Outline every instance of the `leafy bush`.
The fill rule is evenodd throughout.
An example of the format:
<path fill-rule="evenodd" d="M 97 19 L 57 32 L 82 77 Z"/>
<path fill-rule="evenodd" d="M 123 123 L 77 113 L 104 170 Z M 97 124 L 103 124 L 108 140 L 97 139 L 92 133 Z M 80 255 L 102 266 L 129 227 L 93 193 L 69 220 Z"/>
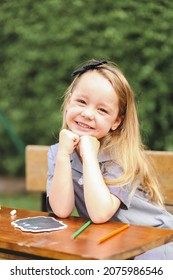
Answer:
<path fill-rule="evenodd" d="M 118 63 L 127 77 L 136 94 L 140 117 L 142 134 L 144 142 L 149 148 L 159 150 L 173 150 L 173 144 L 173 119 L 172 106 L 173 102 L 172 91 L 173 55 L 173 36 L 171 36 L 173 28 L 173 2 L 168 0 L 148 1 L 122 0 L 90 1 L 76 0 L 72 1 L 68 0 L 41 0 L 16 0 L 11 1 L 0 1 L 0 30 L 1 46 L 0 61 L 1 65 L 0 72 L 1 89 L 0 94 L 1 99 L 0 108 L 0 151 L 1 155 L 0 170 L 1 174 L 15 175 L 24 174 L 24 147 L 28 144 L 51 144 L 57 141 L 57 133 L 60 126 L 61 118 L 60 108 L 62 101 L 62 96 L 71 79 L 70 74 L 77 66 L 91 58 L 107 58 Z"/>

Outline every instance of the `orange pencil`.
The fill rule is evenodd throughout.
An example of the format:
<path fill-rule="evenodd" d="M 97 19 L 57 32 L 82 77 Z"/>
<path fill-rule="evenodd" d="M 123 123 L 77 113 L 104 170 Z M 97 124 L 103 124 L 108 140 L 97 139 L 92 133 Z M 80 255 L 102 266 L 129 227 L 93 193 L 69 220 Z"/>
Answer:
<path fill-rule="evenodd" d="M 131 225 L 127 224 L 113 231 L 102 237 L 98 240 L 98 243 L 101 243 L 115 235 L 126 229 Z"/>

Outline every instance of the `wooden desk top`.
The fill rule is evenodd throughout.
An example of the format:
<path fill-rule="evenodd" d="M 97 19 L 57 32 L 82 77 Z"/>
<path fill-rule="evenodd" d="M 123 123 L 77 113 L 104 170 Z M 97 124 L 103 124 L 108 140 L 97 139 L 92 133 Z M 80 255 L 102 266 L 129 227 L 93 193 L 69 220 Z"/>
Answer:
<path fill-rule="evenodd" d="M 17 219 L 38 216 L 54 216 L 45 212 L 33 211 L 21 209 L 17 209 L 17 212 L 15 216 L 10 216 L 11 208 L 1 207 L 0 214 L 0 256 L 13 259 L 17 258 L 20 259 L 43 259 L 78 259 L 76 260 L 85 259 L 130 259 L 139 254 L 141 254 L 150 249 L 169 242 L 173 241 L 173 230 L 165 229 L 160 229 L 151 227 L 132 225 L 127 229 L 118 234 L 106 241 L 100 244 L 96 244 L 99 238 L 123 225 L 122 223 L 114 222 L 108 222 L 104 224 L 92 224 L 79 235 L 76 239 L 72 240 L 71 235 L 85 223 L 86 219 L 75 217 L 71 217 L 67 219 L 59 219 L 69 226 L 62 230 L 57 231 L 37 233 L 23 232 L 11 225 L 11 222 Z"/>

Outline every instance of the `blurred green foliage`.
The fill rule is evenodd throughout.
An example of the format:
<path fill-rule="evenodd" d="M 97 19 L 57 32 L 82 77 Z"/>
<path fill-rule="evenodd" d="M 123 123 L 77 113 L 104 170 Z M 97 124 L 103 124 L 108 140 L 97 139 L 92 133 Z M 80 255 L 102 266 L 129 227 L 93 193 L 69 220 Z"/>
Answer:
<path fill-rule="evenodd" d="M 41 195 L 37 193 L 31 194 L 33 193 L 27 193 L 23 192 L 25 193 L 9 194 L 1 194 L 0 199 L 0 205 L 3 206 L 15 208 L 19 208 L 31 210 L 41 210 Z"/>
<path fill-rule="evenodd" d="M 103 1 L 91 0 L 8 0 L 0 1 L 0 66 L 0 153 L 1 157 L 0 164 L 0 173 L 11 176 L 24 174 L 24 158 L 19 151 L 27 144 L 39 144 L 48 145 L 57 141 L 57 134 L 61 121 L 60 107 L 62 102 L 62 95 L 72 79 L 69 74 L 78 66 L 87 60 L 93 58 L 99 59 L 106 58 L 117 62 L 127 77 L 136 94 L 143 140 L 148 148 L 158 150 L 173 150 L 173 112 L 172 107 L 173 103 L 172 86 L 173 64 L 173 2 L 169 0 L 146 1 L 126 0 L 107 0 Z M 8 122 L 13 130 L 11 134 L 9 126 L 4 124 Z M 18 141 L 14 142 L 14 134 Z"/>

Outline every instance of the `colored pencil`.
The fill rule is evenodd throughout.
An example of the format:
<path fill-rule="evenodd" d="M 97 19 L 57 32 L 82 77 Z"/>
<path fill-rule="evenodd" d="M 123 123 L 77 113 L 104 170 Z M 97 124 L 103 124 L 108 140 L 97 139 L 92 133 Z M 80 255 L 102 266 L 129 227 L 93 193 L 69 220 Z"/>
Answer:
<path fill-rule="evenodd" d="M 75 232 L 72 234 L 71 238 L 74 239 L 83 231 L 93 222 L 90 220 L 88 221 L 81 227 Z"/>
<path fill-rule="evenodd" d="M 99 239 L 98 242 L 99 244 L 105 241 L 115 235 L 126 229 L 131 225 L 127 224 L 123 226 L 107 234 Z"/>

